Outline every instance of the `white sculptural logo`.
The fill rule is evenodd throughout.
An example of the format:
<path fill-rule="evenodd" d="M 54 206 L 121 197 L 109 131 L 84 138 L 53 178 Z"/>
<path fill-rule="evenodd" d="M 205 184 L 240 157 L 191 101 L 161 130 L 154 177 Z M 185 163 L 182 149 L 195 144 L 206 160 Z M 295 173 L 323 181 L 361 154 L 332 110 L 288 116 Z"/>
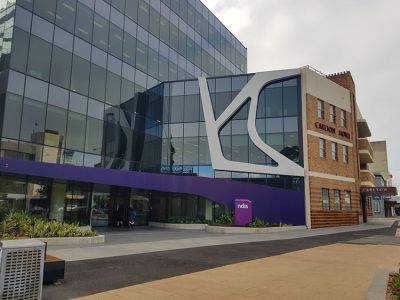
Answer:
<path fill-rule="evenodd" d="M 216 120 L 215 118 L 210 95 L 206 78 L 203 77 L 199 78 L 200 93 L 203 109 L 209 145 L 212 164 L 214 169 L 219 170 L 254 173 L 299 176 L 304 177 L 304 169 L 300 166 L 277 151 L 265 143 L 260 137 L 257 132 L 256 125 L 256 116 L 259 92 L 271 81 L 301 74 L 298 69 L 284 71 L 256 73 L 225 110 Z M 277 166 L 260 165 L 227 160 L 224 156 L 222 150 L 219 137 L 219 132 L 225 124 L 242 106 L 250 98 L 250 107 L 247 125 L 250 138 L 256 147 L 276 162 Z"/>

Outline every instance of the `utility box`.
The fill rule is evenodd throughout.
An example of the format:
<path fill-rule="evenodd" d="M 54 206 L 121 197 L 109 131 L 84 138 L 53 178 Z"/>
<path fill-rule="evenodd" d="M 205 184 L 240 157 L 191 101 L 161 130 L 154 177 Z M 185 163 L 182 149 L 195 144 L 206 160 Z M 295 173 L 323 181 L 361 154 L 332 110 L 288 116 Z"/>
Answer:
<path fill-rule="evenodd" d="M 45 252 L 45 243 L 34 239 L 28 239 L 24 240 L 18 240 L 0 241 L 0 299 L 27 299 L 32 300 L 41 299 L 42 293 L 43 276 Z"/>
<path fill-rule="evenodd" d="M 252 215 L 253 217 L 252 208 L 252 201 L 251 201 L 247 199 L 235 199 L 234 203 L 235 207 L 234 212 L 234 217 L 235 225 L 238 226 L 245 226 L 250 223 L 252 222 Z"/>

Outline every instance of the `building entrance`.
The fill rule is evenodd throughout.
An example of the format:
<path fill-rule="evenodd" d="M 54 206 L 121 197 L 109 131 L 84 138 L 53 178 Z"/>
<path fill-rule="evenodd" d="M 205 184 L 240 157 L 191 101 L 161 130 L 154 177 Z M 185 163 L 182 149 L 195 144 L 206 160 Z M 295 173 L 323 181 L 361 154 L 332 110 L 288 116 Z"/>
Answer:
<path fill-rule="evenodd" d="M 120 187 L 94 186 L 93 192 L 91 225 L 94 227 L 102 227 L 106 226 L 117 227 L 127 227 L 129 224 L 129 210 L 135 211 L 135 226 L 144 226 L 148 225 L 149 217 L 149 209 L 150 193 L 140 191 L 133 189 Z"/>

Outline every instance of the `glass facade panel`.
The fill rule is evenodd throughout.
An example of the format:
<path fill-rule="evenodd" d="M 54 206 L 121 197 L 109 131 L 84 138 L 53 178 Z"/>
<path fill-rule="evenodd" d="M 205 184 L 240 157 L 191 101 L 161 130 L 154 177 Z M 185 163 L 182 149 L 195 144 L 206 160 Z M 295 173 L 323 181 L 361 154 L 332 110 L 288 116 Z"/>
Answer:
<path fill-rule="evenodd" d="M 86 117 L 83 115 L 77 113 L 71 112 L 69 112 L 68 117 L 67 137 L 66 142 L 66 147 L 73 150 L 84 151 L 85 137 L 86 127 Z"/>
<path fill-rule="evenodd" d="M 40 79 L 48 81 L 50 72 L 50 62 L 49 57 L 51 57 L 51 51 L 52 49 L 51 44 L 35 36 L 31 36 L 30 43 L 28 63 L 27 69 L 27 73 L 32 76 L 36 77 Z"/>
<path fill-rule="evenodd" d="M 51 73 L 50 82 L 65 88 L 69 88 L 70 84 L 71 69 L 72 55 L 71 53 L 58 47 L 54 46 L 53 51 L 51 69 Z"/>
<path fill-rule="evenodd" d="M 19 138 L 20 127 L 20 123 L 22 112 L 22 108 L 23 98 L 20 96 L 14 94 L 8 93 L 5 98 L 4 113 L 2 131 L 2 136 L 15 139 Z"/>
<path fill-rule="evenodd" d="M 21 122 L 21 126 L 20 139 L 24 141 L 37 143 L 42 145 L 43 141 L 45 124 L 46 106 L 45 104 L 28 98 L 24 99 L 22 118 Z"/>

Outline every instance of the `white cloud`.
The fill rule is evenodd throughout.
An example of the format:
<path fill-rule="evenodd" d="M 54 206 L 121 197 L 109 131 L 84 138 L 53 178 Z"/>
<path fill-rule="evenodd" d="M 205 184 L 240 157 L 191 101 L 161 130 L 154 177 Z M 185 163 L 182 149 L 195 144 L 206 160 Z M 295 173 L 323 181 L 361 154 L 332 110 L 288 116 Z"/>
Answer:
<path fill-rule="evenodd" d="M 326 73 L 350 70 L 356 83 L 357 100 L 364 117 L 368 120 L 373 136 L 370 140 L 387 140 L 389 160 L 389 165 L 392 170 L 400 170 L 400 146 L 397 122 L 400 112 L 400 93 L 398 88 L 400 81 L 400 58 L 398 52 L 400 48 L 400 19 L 398 15 L 400 8 L 400 1 L 396 0 L 343 0 L 331 1 L 309 0 L 297 1 L 290 0 L 202 0 L 239 39 L 248 49 L 248 72 L 266 70 L 299 67 L 308 64 Z M 396 173 L 395 181 L 400 184 L 400 174 Z"/>

